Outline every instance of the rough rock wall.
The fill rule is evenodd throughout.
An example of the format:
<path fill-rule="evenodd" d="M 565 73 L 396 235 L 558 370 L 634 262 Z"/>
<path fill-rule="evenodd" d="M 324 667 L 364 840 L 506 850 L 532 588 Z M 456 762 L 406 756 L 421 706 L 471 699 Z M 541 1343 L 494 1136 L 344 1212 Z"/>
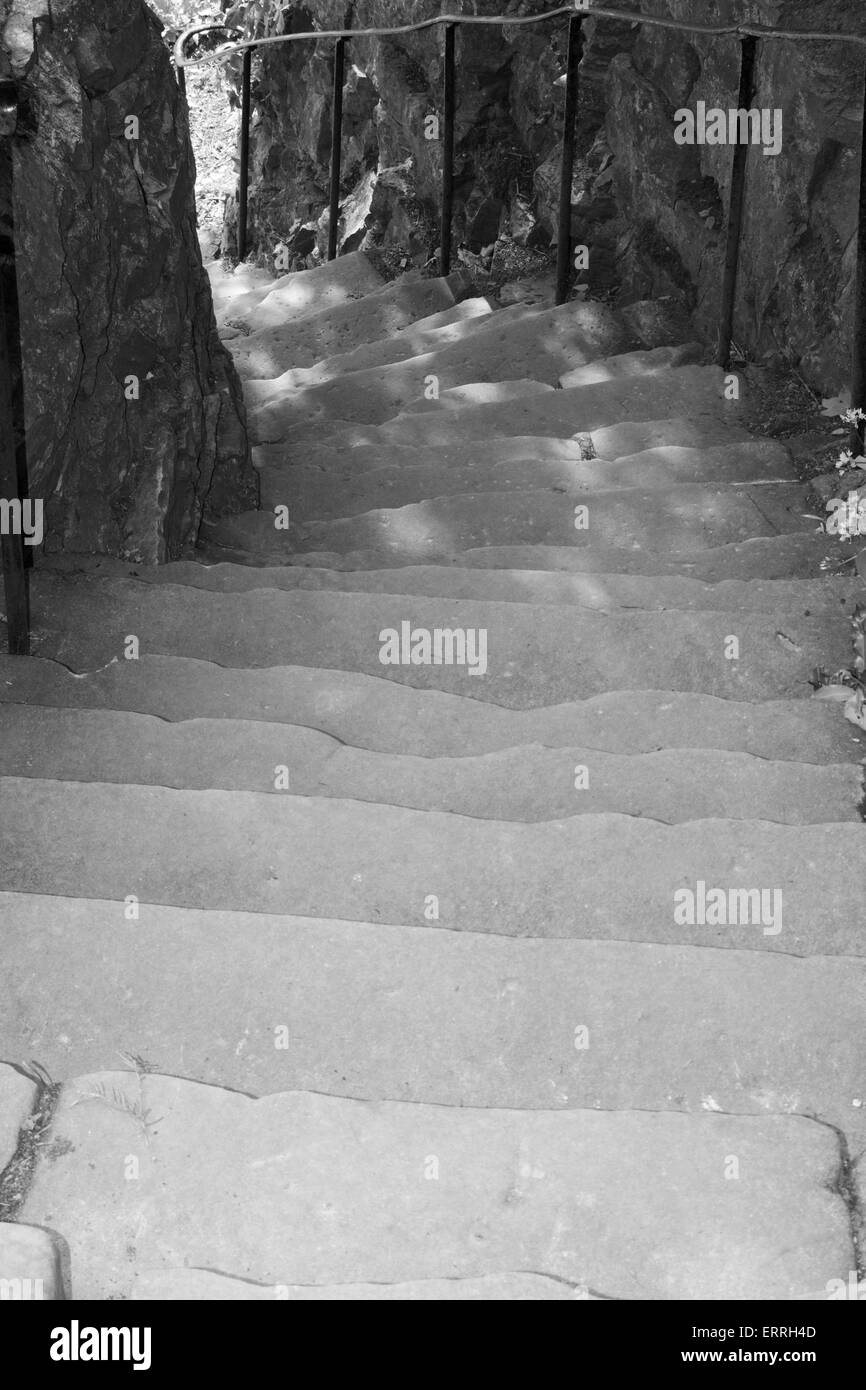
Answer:
<path fill-rule="evenodd" d="M 848 380 L 860 141 L 863 107 L 864 49 L 839 43 L 805 45 L 773 40 L 759 44 L 756 106 L 783 110 L 783 147 L 778 157 L 765 157 L 759 148 L 750 152 L 735 336 L 737 343 L 763 359 L 779 357 L 797 366 L 812 385 L 833 393 Z M 736 39 L 687 38 L 671 31 L 644 28 L 630 52 L 614 58 L 608 75 L 606 132 L 613 155 L 613 191 L 621 213 L 616 262 L 626 295 L 683 294 L 702 333 L 712 340 L 716 328 L 724 222 L 730 181 L 731 147 L 673 143 L 674 112 L 703 100 L 711 107 L 735 107 L 739 81 L 739 45 Z M 642 0 L 643 12 L 713 23 L 746 18 L 765 24 L 866 34 L 866 7 L 861 0 Z"/>
<path fill-rule="evenodd" d="M 740 47 L 735 39 L 713 40 L 589 17 L 582 75 L 578 174 L 575 182 L 574 235 L 592 246 L 591 290 L 618 286 L 623 301 L 667 293 L 682 298 L 708 342 L 715 337 L 731 153 L 729 146 L 677 146 L 673 140 L 674 112 L 682 106 L 736 104 Z M 736 325 L 736 342 L 761 359 L 781 358 L 797 366 L 812 384 L 833 393 L 847 380 L 863 84 L 863 50 L 837 44 L 801 45 L 773 41 L 760 45 L 756 105 L 784 110 L 784 145 L 776 159 L 752 151 Z M 503 234 L 542 247 L 555 236 L 562 92 L 553 83 L 563 70 L 566 23 L 561 19 L 541 27 L 463 29 L 458 40 L 459 91 L 455 234 L 473 252 Z M 341 245 L 393 243 L 422 263 L 437 247 L 442 145 L 424 138 L 424 116 L 440 109 L 442 40 L 435 31 L 383 41 L 352 41 L 349 47 Z M 266 263 L 281 240 L 300 262 L 326 240 L 332 44 L 274 46 L 254 61 L 250 233 L 254 254 Z M 639 0 L 606 0 L 608 6 L 709 23 L 748 18 L 768 24 L 866 33 L 864 0 Z M 440 12 L 440 0 L 296 0 L 282 9 L 287 29 L 404 23 Z M 525 14 L 551 8 L 549 0 L 464 0 L 447 8 Z M 229 220 L 222 246 L 231 254 L 235 234 Z"/>
<path fill-rule="evenodd" d="M 245 436 L 240 388 L 230 358 L 219 342 L 195 230 L 194 173 L 185 111 L 156 19 L 140 0 L 52 0 L 49 20 L 46 0 L 0 0 L 0 73 L 25 77 L 31 109 L 14 142 L 14 207 L 31 497 L 45 499 L 48 551 L 102 552 L 149 563 L 177 557 L 195 541 L 203 515 L 218 516 L 256 504 L 256 483 Z M 139 119 L 138 139 L 125 139 L 128 115 Z M 8 230 L 8 193 L 0 214 Z"/>
<path fill-rule="evenodd" d="M 504 232 L 524 244 L 545 246 L 556 232 L 563 90 L 554 84 L 564 71 L 568 19 L 562 17 L 540 26 L 462 27 L 457 34 L 458 105 L 455 164 L 455 237 L 476 253 Z M 427 259 L 437 247 L 442 167 L 442 140 L 425 138 L 425 117 L 441 112 L 443 39 L 441 28 L 382 40 L 351 40 L 347 52 L 340 245 L 348 251 L 364 243 L 398 245 L 419 263 Z M 278 45 L 260 50 L 253 67 L 249 233 L 251 247 L 260 260 L 268 261 L 281 240 L 300 258 L 326 244 L 333 41 Z M 552 9 L 550 0 L 464 0 L 443 7 L 439 0 L 318 0 L 284 5 L 282 33 L 345 26 L 356 28 L 410 23 L 443 12 L 526 15 Z M 585 150 L 602 121 L 602 86 L 606 63 L 587 70 L 582 92 L 581 141 Z M 605 30 L 626 47 L 630 26 L 618 24 Z M 223 247 L 230 254 L 235 246 L 234 224 L 230 218 Z"/>

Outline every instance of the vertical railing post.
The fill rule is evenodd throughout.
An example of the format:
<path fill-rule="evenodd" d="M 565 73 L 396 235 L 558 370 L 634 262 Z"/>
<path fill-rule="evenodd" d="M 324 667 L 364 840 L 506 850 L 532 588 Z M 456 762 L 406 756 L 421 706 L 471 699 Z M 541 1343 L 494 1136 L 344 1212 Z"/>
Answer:
<path fill-rule="evenodd" d="M 343 107 L 343 92 L 345 77 L 345 38 L 338 38 L 335 46 L 332 103 L 332 130 L 330 166 L 330 205 L 328 239 L 328 261 L 334 260 L 337 256 L 339 223 L 341 165 Z"/>
<path fill-rule="evenodd" d="M 582 44 L 582 15 L 574 15 L 569 22 L 568 47 L 560 183 L 557 254 L 556 305 L 564 304 L 568 295 L 571 272 L 572 210 L 572 194 L 577 116 L 579 96 L 579 67 Z"/>
<path fill-rule="evenodd" d="M 440 246 L 440 274 L 445 277 L 450 273 L 451 261 L 453 208 L 456 93 L 455 48 L 456 24 L 447 24 L 445 30 L 443 112 L 443 173 Z"/>
<path fill-rule="evenodd" d="M 716 364 L 724 368 L 729 365 L 731 352 L 745 195 L 748 154 L 749 147 L 747 141 L 738 141 L 733 148 L 731 184 L 725 243 L 725 252 L 721 296 L 719 330 L 716 358 Z M 757 47 L 757 37 L 746 35 L 741 40 L 740 82 L 738 104 L 740 110 L 750 110 L 755 90 L 755 74 Z"/>
<path fill-rule="evenodd" d="M 250 109 L 251 103 L 251 71 L 252 49 L 248 47 L 243 52 L 239 182 L 237 244 L 238 261 L 244 261 L 247 249 L 247 225 L 248 203 L 249 164 Z"/>
<path fill-rule="evenodd" d="M 30 655 L 29 587 L 25 561 L 22 508 L 27 489 L 27 475 L 24 437 L 23 386 L 14 243 L 13 157 L 11 140 L 0 156 L 0 161 L 8 187 L 3 190 L 10 217 L 11 239 L 0 240 L 0 499 L 8 504 L 3 510 L 4 525 L 0 527 L 0 553 L 4 581 L 8 652 L 12 655 Z M 4 135 L 13 134 L 17 113 L 17 92 L 13 82 L 5 81 L 0 96 Z"/>
<path fill-rule="evenodd" d="M 856 264 L 853 310 L 854 314 L 851 386 L 851 404 L 854 409 L 866 410 L 866 84 L 864 84 L 864 97 L 859 185 Z M 857 456 L 863 452 L 863 442 L 866 432 L 862 424 L 852 426 L 850 445 Z"/>

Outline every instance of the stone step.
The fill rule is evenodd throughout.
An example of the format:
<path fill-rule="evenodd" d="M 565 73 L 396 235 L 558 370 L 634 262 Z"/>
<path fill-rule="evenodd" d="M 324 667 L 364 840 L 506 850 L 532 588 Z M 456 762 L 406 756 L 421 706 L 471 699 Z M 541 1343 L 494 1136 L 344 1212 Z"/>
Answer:
<path fill-rule="evenodd" d="M 397 508 L 386 507 L 323 521 L 291 521 L 291 501 L 281 498 L 277 505 L 289 506 L 289 528 L 277 529 L 274 509 L 240 513 L 202 528 L 208 542 L 253 552 L 270 565 L 300 553 L 356 553 L 397 557 L 407 565 L 445 562 L 477 548 L 548 545 L 574 548 L 644 550 L 653 554 L 692 553 L 766 536 L 797 532 L 816 533 L 806 486 L 790 483 L 718 488 L 690 484 L 672 488 L 633 488 L 567 494 L 557 489 L 527 489 L 517 496 L 512 492 L 449 493 Z"/>
<path fill-rule="evenodd" d="M 614 314 L 599 304 L 570 304 L 559 308 L 505 319 L 506 312 L 491 315 L 466 338 L 391 364 L 367 364 L 361 369 L 288 395 L 285 376 L 249 395 L 249 404 L 255 407 L 270 398 L 278 419 L 294 426 L 334 417 L 377 424 L 390 419 L 415 400 L 423 399 L 431 377 L 435 377 L 440 394 L 469 382 L 499 383 L 530 376 L 537 381 L 556 386 L 564 369 L 608 355 L 624 342 L 625 333 Z M 693 359 L 696 350 L 692 348 L 662 349 L 667 367 Z"/>
<path fill-rule="evenodd" d="M 560 377 L 559 383 L 563 388 L 595 384 L 624 377 L 651 375 L 688 362 L 699 362 L 707 359 L 706 349 L 699 343 L 693 342 L 688 344 L 645 349 L 610 355 L 601 360 L 581 365 L 571 369 Z"/>
<path fill-rule="evenodd" d="M 241 263 L 234 266 L 220 258 L 205 263 L 204 268 L 208 274 L 215 315 L 219 323 L 223 320 L 233 304 L 243 300 L 251 304 L 258 302 L 280 282 L 269 269 Z"/>
<path fill-rule="evenodd" d="M 255 567 L 231 564 L 204 565 L 193 561 L 180 561 L 156 567 L 145 567 L 118 562 L 114 575 L 155 584 L 181 584 L 215 592 L 238 593 L 261 589 L 387 593 L 501 602 L 546 603 L 574 606 L 605 612 L 620 608 L 706 610 L 733 612 L 795 613 L 807 617 L 821 611 L 851 614 L 863 591 L 859 578 L 827 575 L 814 580 L 721 580 L 711 585 L 680 575 L 584 574 L 561 571 L 474 569 L 439 565 L 394 567 L 377 571 L 344 571 L 293 566 Z"/>
<path fill-rule="evenodd" d="M 450 308 L 416 321 L 388 337 L 324 359 L 307 368 L 288 368 L 271 380 L 247 376 L 244 383 L 244 396 L 250 406 L 261 404 L 276 391 L 321 385 L 335 377 L 400 362 L 469 337 L 480 330 L 494 313 L 494 305 L 486 299 L 478 296 L 458 302 Z M 276 359 L 276 349 L 272 344 L 260 365 L 272 368 Z M 508 323 L 517 315 L 515 309 L 498 310 L 499 318 Z M 256 360 L 250 359 L 249 370 L 256 370 Z"/>
<path fill-rule="evenodd" d="M 807 954 L 866 955 L 862 929 L 862 881 L 852 869 L 862 851 L 862 824 L 788 826 L 753 820 L 709 820 L 672 826 L 616 814 L 588 814 L 536 825 L 494 821 L 336 799 L 0 778 L 0 828 L 4 845 L 0 889 L 9 892 L 161 903 L 194 908 L 291 914 L 500 935 L 638 941 Z"/>
<path fill-rule="evenodd" d="M 623 574 L 688 577 L 713 585 L 726 580 L 781 580 L 853 575 L 858 542 L 841 542 L 820 533 L 800 532 L 783 535 L 759 537 L 742 542 L 697 550 L 665 553 L 616 547 L 535 545 L 493 546 L 470 549 L 437 560 L 443 567 L 600 575 Z M 385 569 L 419 568 L 417 562 L 408 562 L 400 552 L 362 550 L 341 552 L 311 551 L 279 556 L 264 556 L 241 545 L 202 544 L 198 555 L 206 565 L 228 564 L 268 570 L 277 564 L 345 572 Z"/>
<path fill-rule="evenodd" d="M 137 637 L 140 654 L 183 655 L 241 668 L 289 664 L 357 671 L 422 688 L 441 690 L 513 708 L 532 708 L 622 689 L 667 688 L 748 700 L 807 696 L 814 666 L 836 670 L 852 661 L 850 621 L 843 616 L 785 617 L 783 629 L 771 614 L 628 610 L 607 614 L 558 606 L 432 599 L 419 596 L 267 590 L 222 594 L 180 586 L 143 584 L 135 580 L 78 579 L 41 572 L 33 588 L 32 609 L 39 642 L 35 652 L 85 672 L 123 658 L 128 636 Z M 410 664 L 409 638 L 420 629 L 431 650 L 417 649 L 425 664 Z M 463 634 L 463 652 L 457 639 L 445 639 L 436 665 L 432 634 L 437 631 Z"/>
<path fill-rule="evenodd" d="M 327 437 L 308 443 L 302 463 L 321 469 L 350 463 L 355 471 L 378 469 L 384 466 L 410 467 L 429 462 L 443 467 L 504 464 L 533 459 L 540 463 L 568 461 L 618 460 L 661 449 L 715 450 L 748 445 L 752 454 L 759 450 L 770 468 L 777 462 L 781 476 L 790 476 L 790 454 L 783 444 L 775 440 L 757 439 L 739 426 L 705 419 L 697 422 L 676 418 L 610 426 L 568 438 L 540 435 L 518 435 L 426 445 L 396 443 L 379 439 L 371 444 L 330 443 Z M 300 462 L 283 443 L 254 445 L 252 455 L 257 468 L 282 467 Z"/>
<path fill-rule="evenodd" d="M 791 455 L 778 439 L 759 439 L 737 426 L 704 421 L 698 425 L 676 418 L 669 420 L 633 421 L 561 440 L 551 435 L 520 435 L 452 442 L 441 445 L 412 445 L 382 441 L 346 446 L 340 441 L 330 444 L 326 438 L 304 449 L 303 465 L 312 468 L 352 467 L 354 473 L 386 467 L 410 468 L 430 464 L 444 470 L 454 467 L 493 467 L 533 459 L 539 463 L 605 463 L 651 455 L 668 460 L 673 449 L 687 449 L 705 455 L 723 450 L 729 458 L 736 449 L 748 448 L 748 456 L 765 461 L 767 469 L 783 477 L 791 476 Z M 282 442 L 252 446 L 253 463 L 261 470 L 299 466 L 299 460 Z"/>
<path fill-rule="evenodd" d="M 632 488 L 669 490 L 700 484 L 713 489 L 759 483 L 794 481 L 792 467 L 762 444 L 721 447 L 711 450 L 653 450 L 616 461 L 563 459 L 541 460 L 531 456 L 512 460 L 489 458 L 456 463 L 436 457 L 447 450 L 416 451 L 417 462 L 392 454 L 409 455 L 412 450 L 383 451 L 384 467 L 357 469 L 352 452 L 312 466 L 297 463 L 263 467 L 259 473 L 262 508 L 289 505 L 294 520 L 327 519 L 356 515 L 380 507 L 393 509 L 444 495 L 552 489 L 578 499 L 582 493 Z"/>
<path fill-rule="evenodd" d="M 221 293 L 220 274 L 211 272 L 211 284 L 220 316 L 259 325 L 266 302 L 269 316 L 276 310 L 285 322 L 337 307 L 380 290 L 384 283 L 382 277 L 365 254 L 359 250 L 309 270 L 288 273 L 275 278 L 263 279 L 251 276 L 249 267 L 239 268 L 231 278 L 232 283 L 239 272 L 242 276 L 241 283 L 249 286 L 242 295 Z"/>
<path fill-rule="evenodd" d="M 415 398 L 406 404 L 403 414 L 425 414 L 443 411 L 461 410 L 469 406 L 501 403 L 524 397 L 549 397 L 555 393 L 555 387 L 539 381 L 533 377 L 526 377 L 492 381 L 472 381 L 443 390 L 437 399 Z"/>
<path fill-rule="evenodd" d="M 795 824 L 859 821 L 863 769 L 855 764 L 820 767 L 705 749 L 666 750 L 640 755 L 622 755 L 573 746 L 554 749 L 535 744 L 474 757 L 427 757 L 380 753 L 344 745 L 328 734 L 300 726 L 251 721 L 197 719 L 180 725 L 128 712 L 71 710 L 0 704 L 0 775 L 64 781 L 130 783 L 194 790 L 222 789 L 347 799 L 503 821 L 534 822 L 613 811 L 672 824 L 715 817 Z"/>
<path fill-rule="evenodd" d="M 840 718 L 836 706 L 813 700 L 730 701 L 700 694 L 645 690 L 616 692 L 529 711 L 512 710 L 436 691 L 421 690 L 357 673 L 283 666 L 254 670 L 233 669 L 184 657 L 143 656 L 138 662 L 113 662 L 91 674 L 79 676 L 51 660 L 0 656 L 0 701 L 63 708 L 127 710 L 175 722 L 206 718 L 277 722 L 316 728 L 351 746 L 410 756 L 462 758 L 537 742 L 551 749 L 579 745 L 624 755 L 700 747 L 743 752 L 768 760 L 815 764 L 848 763 L 866 753 L 866 734 Z"/>
<path fill-rule="evenodd" d="M 289 319 L 277 304 L 271 306 L 273 294 L 256 309 L 251 319 L 252 332 L 247 336 L 233 340 L 230 346 L 235 364 L 241 376 L 277 377 L 288 368 L 310 367 L 323 358 L 351 350 L 366 342 L 374 341 L 406 328 L 410 324 L 452 307 L 466 289 L 460 275 L 446 278 L 379 283 L 379 287 L 361 298 L 352 296 L 335 305 L 323 305 L 313 297 L 306 314 Z"/>
<path fill-rule="evenodd" d="M 639 416 L 623 417 L 617 422 L 592 429 L 582 440 L 583 455 L 614 460 L 661 447 L 704 449 L 741 443 L 755 443 L 757 438 L 736 420 L 737 402 L 726 402 L 727 412 L 721 419 L 711 414 L 671 414 L 666 417 L 657 414 L 652 418 L 643 419 Z M 774 447 L 789 457 L 787 449 L 778 440 L 760 439 L 761 444 Z"/>
<path fill-rule="evenodd" d="M 778 953 L 621 942 L 511 939 L 401 926 L 141 905 L 138 923 L 127 921 L 123 903 L 0 893 L 0 918 L 6 930 L 0 1052 L 20 1052 L 22 1038 L 55 1080 L 118 1066 L 122 1061 L 259 1095 L 298 1089 L 348 1097 L 485 1108 L 673 1111 L 762 1115 L 770 1111 L 811 1115 L 847 1134 L 853 1153 L 862 1146 L 866 1116 L 863 1100 L 866 961 L 851 957 L 802 959 Z M 289 1027 L 289 1047 L 275 1046 L 275 1028 Z M 99 961 L 105 987 L 93 990 L 92 962 Z"/>
<path fill-rule="evenodd" d="M 717 367 L 689 365 L 647 376 L 628 377 L 559 391 L 538 401 L 531 397 L 504 404 L 469 406 L 459 411 L 419 416 L 408 413 L 379 426 L 353 425 L 335 417 L 325 432 L 321 423 L 292 428 L 291 411 L 281 413 L 278 405 L 256 413 L 251 425 L 252 443 L 287 442 L 300 454 L 305 449 L 322 445 L 350 448 L 360 444 L 400 443 L 424 446 L 512 436 L 538 435 L 565 438 L 601 430 L 619 421 L 656 420 L 686 416 L 697 422 L 706 421 L 722 434 L 712 442 L 733 442 L 725 428 L 742 424 L 744 401 L 725 400 L 725 374 Z M 636 451 L 619 449 L 617 454 L 602 450 L 604 457 Z M 662 438 L 655 443 L 678 442 Z"/>
<path fill-rule="evenodd" d="M 260 1099 L 157 1074 L 137 1076 L 115 1071 L 82 1076 L 64 1086 L 48 1136 L 53 1160 L 40 1162 L 22 1219 L 59 1228 L 73 1250 L 73 1298 L 126 1299 L 140 1269 L 206 1268 L 264 1284 L 400 1283 L 443 1278 L 480 1279 L 519 1269 L 619 1298 L 789 1298 L 848 1275 L 854 1258 L 846 1204 L 837 1191 L 841 1155 L 834 1131 L 802 1117 L 486 1110 L 356 1101 L 297 1092 Z M 137 1181 L 117 1181 L 132 1155 L 138 1156 Z"/>

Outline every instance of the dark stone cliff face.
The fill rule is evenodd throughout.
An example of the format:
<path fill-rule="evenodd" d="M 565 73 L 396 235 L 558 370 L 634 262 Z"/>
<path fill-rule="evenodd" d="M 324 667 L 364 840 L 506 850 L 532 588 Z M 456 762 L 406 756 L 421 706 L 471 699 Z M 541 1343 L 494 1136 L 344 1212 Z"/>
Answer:
<path fill-rule="evenodd" d="M 591 246 L 591 290 L 618 285 L 622 301 L 669 293 L 683 300 L 708 342 L 715 336 L 731 147 L 676 145 L 673 112 L 703 99 L 710 105 L 737 105 L 739 44 L 588 17 L 582 77 L 578 171 L 574 191 L 574 235 Z M 775 159 L 751 152 L 736 329 L 737 344 L 761 359 L 781 358 L 797 366 L 813 385 L 832 392 L 847 381 L 863 78 L 863 50 L 840 44 L 801 45 L 772 41 L 759 45 L 757 106 L 783 109 L 784 148 Z M 476 254 L 501 234 L 543 249 L 555 237 L 562 93 L 553 83 L 564 71 L 566 20 L 533 27 L 462 29 L 457 43 L 460 101 L 457 132 L 455 236 Z M 436 30 L 379 41 L 353 40 L 348 47 L 341 246 L 396 245 L 419 265 L 437 246 L 442 145 L 425 139 L 424 117 L 441 109 L 442 38 Z M 250 235 L 255 255 L 266 264 L 283 241 L 299 265 L 326 245 L 332 42 L 273 46 L 254 62 Z M 640 0 L 643 13 L 716 23 L 747 17 L 766 24 L 866 33 L 863 0 Z M 439 0 L 324 0 L 283 6 L 285 30 L 404 23 L 441 12 Z M 475 12 L 526 14 L 552 8 L 547 0 L 462 2 L 445 8 Z M 223 246 L 231 254 L 234 232 L 229 220 Z M 607 0 L 608 5 L 629 9 L 629 0 Z"/>
<path fill-rule="evenodd" d="M 256 486 L 243 427 L 240 389 L 231 361 L 217 338 L 207 277 L 202 266 L 195 228 L 194 177 L 185 106 L 179 95 L 158 22 L 141 0 L 53 0 L 50 19 L 39 17 L 48 4 L 24 0 L 1 0 L 1 73 L 24 77 L 30 94 L 30 114 L 14 141 L 14 208 L 31 496 L 46 500 L 46 550 L 105 553 L 152 564 L 178 556 L 194 543 L 203 515 L 219 516 L 255 504 Z M 138 117 L 138 139 L 125 139 L 127 117 Z"/>
<path fill-rule="evenodd" d="M 758 147 L 750 152 L 735 337 L 738 344 L 761 359 L 779 357 L 797 366 L 812 385 L 831 393 L 849 380 L 858 178 L 864 85 L 864 49 L 851 44 L 796 44 L 774 40 L 758 44 L 756 106 L 783 110 L 782 153 L 766 158 Z M 674 112 L 703 100 L 711 107 L 737 106 L 740 43 L 735 39 L 688 38 L 667 30 L 644 28 L 629 54 L 616 57 L 609 68 L 606 134 L 613 153 L 613 189 L 620 212 L 616 262 L 628 297 L 683 294 L 701 332 L 711 340 L 715 332 L 731 159 L 730 146 L 677 146 L 672 138 Z M 644 12 L 712 23 L 743 19 L 786 28 L 866 34 L 866 6 L 856 0 L 642 0 Z"/>
<path fill-rule="evenodd" d="M 539 249 L 549 245 L 556 228 L 563 91 L 554 85 L 565 69 L 567 18 L 536 26 L 462 27 L 457 36 L 458 90 L 455 171 L 455 238 L 476 254 L 502 233 Z M 442 113 L 443 39 L 442 28 L 380 40 L 352 39 L 347 48 L 340 244 L 346 251 L 362 245 L 398 245 L 417 263 L 423 263 L 436 249 L 442 176 L 442 140 L 427 138 L 426 117 Z M 249 236 L 258 258 L 267 261 L 280 241 L 301 258 L 326 245 L 333 58 L 333 41 L 264 47 L 254 62 Z M 315 28 L 400 25 L 448 12 L 525 15 L 551 10 L 549 0 L 461 0 L 444 8 L 437 0 L 326 0 L 284 6 L 281 32 L 311 31 Z M 602 65 L 596 55 L 608 45 L 607 56 L 628 43 L 629 25 L 609 25 L 587 65 L 582 100 L 581 137 L 584 151 L 602 122 Z M 223 247 L 230 254 L 236 241 L 231 218 Z"/>

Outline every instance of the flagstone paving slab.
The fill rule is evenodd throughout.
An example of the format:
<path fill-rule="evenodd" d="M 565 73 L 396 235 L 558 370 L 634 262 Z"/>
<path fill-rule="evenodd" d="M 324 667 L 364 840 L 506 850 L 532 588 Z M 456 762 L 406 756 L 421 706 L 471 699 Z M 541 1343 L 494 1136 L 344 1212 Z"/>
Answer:
<path fill-rule="evenodd" d="M 80 1077 L 65 1086 L 50 1130 L 58 1156 L 40 1169 L 26 1204 L 27 1220 L 62 1219 L 75 1253 L 73 1291 L 76 1298 L 124 1298 L 131 1292 L 137 1268 L 205 1267 L 266 1284 L 371 1283 L 489 1276 L 516 1269 L 625 1297 L 668 1299 L 791 1297 L 833 1278 L 846 1277 L 853 1255 L 846 1203 L 835 1193 L 840 1154 L 833 1130 L 800 1117 L 479 1110 L 346 1100 L 295 1092 L 259 1099 L 162 1076 L 109 1072 Z"/>

